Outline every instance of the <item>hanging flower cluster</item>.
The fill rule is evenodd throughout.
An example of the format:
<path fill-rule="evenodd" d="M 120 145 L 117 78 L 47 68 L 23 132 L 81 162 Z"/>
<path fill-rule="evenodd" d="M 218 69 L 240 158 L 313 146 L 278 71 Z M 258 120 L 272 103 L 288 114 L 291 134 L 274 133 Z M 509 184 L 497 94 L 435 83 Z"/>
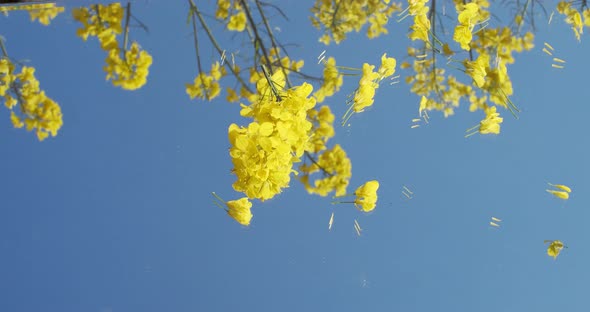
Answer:
<path fill-rule="evenodd" d="M 136 90 L 146 84 L 149 72 L 149 68 L 152 63 L 152 58 L 147 51 L 141 49 L 137 42 L 133 42 L 130 47 L 127 47 L 128 24 L 130 5 L 127 8 L 127 21 L 125 27 L 123 44 L 120 45 L 117 36 L 123 32 L 122 21 L 125 14 L 125 10 L 118 1 L 107 5 L 98 4 L 87 7 L 75 8 L 72 13 L 75 20 L 80 22 L 84 25 L 77 30 L 77 35 L 85 41 L 90 37 L 94 36 L 98 38 L 102 49 L 107 53 L 106 64 L 103 68 L 107 74 L 106 79 L 112 81 L 113 86 L 118 86 L 126 90 Z"/>

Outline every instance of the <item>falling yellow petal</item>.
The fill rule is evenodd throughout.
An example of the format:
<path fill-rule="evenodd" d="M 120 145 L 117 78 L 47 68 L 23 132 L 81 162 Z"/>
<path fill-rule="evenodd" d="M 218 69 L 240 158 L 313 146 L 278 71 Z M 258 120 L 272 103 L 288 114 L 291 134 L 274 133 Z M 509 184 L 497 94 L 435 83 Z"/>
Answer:
<path fill-rule="evenodd" d="M 566 200 L 569 198 L 569 193 L 565 191 L 559 191 L 549 190 L 545 190 L 548 192 L 554 195 L 555 197 Z"/>
<path fill-rule="evenodd" d="M 546 42 L 544 42 L 544 45 L 548 48 L 553 51 L 554 49 L 551 45 Z"/>
<path fill-rule="evenodd" d="M 329 229 L 330 231 L 333 224 L 334 216 L 334 212 L 332 212 L 329 222 Z"/>
<path fill-rule="evenodd" d="M 543 50 L 542 51 L 551 56 L 552 56 L 552 53 L 548 50 L 546 49 L 548 48 L 543 48 Z"/>
<path fill-rule="evenodd" d="M 402 191 L 403 196 L 404 195 L 409 199 L 411 199 L 411 196 L 404 191 Z"/>
<path fill-rule="evenodd" d="M 571 193 L 571 188 L 567 187 L 569 186 L 558 184 L 552 184 L 550 183 L 548 184 L 557 188 L 567 192 L 570 193 Z"/>
<path fill-rule="evenodd" d="M 503 220 L 493 217 L 492 216 L 492 220 L 497 222 L 501 222 Z"/>
<path fill-rule="evenodd" d="M 554 56 L 553 61 L 561 63 L 566 63 L 566 61 L 562 59 L 558 58 L 555 58 Z"/>
<path fill-rule="evenodd" d="M 490 225 L 495 227 L 499 227 L 499 225 L 498 224 L 494 222 L 490 222 Z"/>
<path fill-rule="evenodd" d="M 406 186 L 403 186 L 403 187 L 409 194 L 413 194 L 413 192 L 409 190 Z"/>
<path fill-rule="evenodd" d="M 411 128 L 413 129 L 419 127 L 419 125 L 412 125 Z"/>
<path fill-rule="evenodd" d="M 548 24 L 551 24 L 551 22 L 555 12 L 553 11 L 550 16 L 549 19 Z"/>
<path fill-rule="evenodd" d="M 420 118 L 416 118 L 411 120 L 413 121 L 411 122 L 418 122 L 422 120 Z"/>
<path fill-rule="evenodd" d="M 560 65 L 554 64 L 552 64 L 552 67 L 554 68 L 558 68 L 561 69 L 565 67 Z"/>

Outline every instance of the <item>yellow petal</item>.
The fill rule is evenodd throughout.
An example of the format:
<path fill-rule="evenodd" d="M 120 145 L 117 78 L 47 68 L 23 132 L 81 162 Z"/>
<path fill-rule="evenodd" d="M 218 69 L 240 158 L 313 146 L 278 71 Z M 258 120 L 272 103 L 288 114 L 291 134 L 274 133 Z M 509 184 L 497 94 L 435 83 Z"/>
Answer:
<path fill-rule="evenodd" d="M 566 200 L 569 198 L 569 193 L 564 191 L 559 191 L 549 190 L 545 190 L 548 192 L 554 195 L 555 197 Z"/>

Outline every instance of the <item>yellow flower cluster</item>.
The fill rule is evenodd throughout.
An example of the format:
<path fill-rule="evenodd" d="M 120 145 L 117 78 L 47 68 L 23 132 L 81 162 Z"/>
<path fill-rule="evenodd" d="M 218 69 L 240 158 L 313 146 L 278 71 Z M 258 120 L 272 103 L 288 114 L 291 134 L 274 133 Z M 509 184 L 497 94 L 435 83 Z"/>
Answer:
<path fill-rule="evenodd" d="M 325 98 L 333 95 L 338 92 L 343 83 L 343 76 L 339 72 L 334 58 L 330 57 L 327 61 L 324 62 L 323 78 L 323 82 L 321 86 L 314 94 L 318 103 L 322 103 Z"/>
<path fill-rule="evenodd" d="M 500 134 L 500 125 L 503 121 L 503 118 L 499 117 L 499 113 L 496 112 L 496 106 L 492 106 L 490 107 L 486 107 L 484 110 L 486 117 L 480 122 L 479 131 L 482 134 Z"/>
<path fill-rule="evenodd" d="M 319 111 L 314 109 L 308 110 L 308 119 L 312 122 L 313 126 L 311 130 L 311 134 L 310 141 L 311 145 L 308 149 L 309 152 L 316 153 L 326 149 L 326 145 L 328 140 L 333 137 L 335 133 L 334 129 L 333 124 L 335 118 L 330 109 L 329 106 L 322 106 Z"/>
<path fill-rule="evenodd" d="M 476 24 L 480 23 L 483 19 L 480 13 L 478 4 L 474 2 L 471 2 L 466 4 L 462 7 L 461 11 L 458 11 L 458 24 L 455 28 L 453 40 L 460 44 L 461 48 L 465 50 L 470 50 L 470 45 L 472 38 L 472 32 Z"/>
<path fill-rule="evenodd" d="M 190 98 L 194 99 L 195 97 L 203 99 L 211 100 L 219 95 L 221 91 L 221 88 L 219 84 L 219 80 L 226 75 L 225 67 L 221 66 L 219 62 L 217 62 L 212 65 L 209 75 L 205 73 L 201 73 L 197 76 L 192 84 L 186 84 L 186 91 Z M 237 97 L 232 89 L 227 89 L 230 90 Z"/>
<path fill-rule="evenodd" d="M 101 48 L 107 52 L 106 64 L 103 68 L 107 74 L 106 79 L 111 80 L 114 86 L 118 86 L 127 90 L 135 90 L 142 87 L 147 81 L 147 77 L 149 73 L 149 68 L 152 63 L 152 58 L 149 53 L 141 49 L 138 43 L 133 42 L 128 50 L 126 46 L 120 47 L 117 38 L 122 32 L 122 20 L 125 14 L 125 10 L 121 6 L 120 2 L 116 2 L 108 5 L 95 4 L 88 8 L 84 7 L 76 8 L 72 12 L 74 19 L 82 23 L 84 27 L 77 29 L 77 35 L 85 41 L 91 36 L 96 36 L 101 44 Z"/>
<path fill-rule="evenodd" d="M 366 33 L 369 38 L 373 38 L 389 33 L 385 27 L 392 14 L 401 10 L 401 6 L 388 0 L 379 1 L 367 0 L 344 1 L 336 0 L 317 0 L 311 10 L 313 14 L 310 18 L 313 26 L 318 29 L 323 30 L 324 35 L 318 40 L 327 45 L 333 40 L 337 45 L 346 38 L 347 33 L 354 31 L 359 32 L 368 21 L 370 25 Z"/>
<path fill-rule="evenodd" d="M 375 180 L 367 182 L 359 187 L 355 192 L 356 199 L 355 199 L 354 203 L 357 209 L 361 210 L 365 212 L 370 212 L 375 208 L 378 196 L 377 195 L 377 191 L 379 187 L 379 182 Z"/>
<path fill-rule="evenodd" d="M 458 107 L 462 97 L 467 96 L 473 92 L 471 87 L 460 82 L 452 75 L 445 76 L 445 70 L 434 66 L 434 61 L 431 57 L 426 59 L 416 59 L 413 64 L 413 68 L 415 75 L 406 77 L 406 82 L 412 85 L 410 91 L 423 97 L 420 102 L 419 112 L 434 110 L 443 111 L 445 118 L 454 114 L 454 108 Z M 409 55 L 415 55 L 416 49 L 409 48 Z M 409 64 L 404 62 L 403 67 L 409 66 Z"/>
<path fill-rule="evenodd" d="M 577 9 L 572 7 L 572 2 L 564 1 L 560 1 L 557 5 L 557 11 L 561 14 L 566 16 L 565 21 L 572 26 L 572 29 L 578 41 L 582 40 L 581 39 L 581 34 L 583 34 L 583 26 L 590 27 L 590 7 L 583 10 L 582 15 Z"/>
<path fill-rule="evenodd" d="M 334 191 L 336 197 L 346 195 L 346 191 L 352 172 L 351 160 L 347 157 L 346 152 L 342 149 L 340 145 L 336 144 L 333 148 L 326 151 L 318 157 L 318 160 L 309 165 L 301 165 L 300 170 L 303 174 L 300 179 L 307 191 L 311 194 L 317 194 L 321 196 L 325 196 Z M 313 187 L 310 183 L 310 175 L 321 171 L 323 178 L 315 180 Z"/>
<path fill-rule="evenodd" d="M 118 47 L 116 36 L 122 33 L 122 22 L 124 15 L 124 10 L 119 1 L 108 5 L 94 5 L 89 8 L 84 7 L 74 8 L 72 12 L 73 18 L 83 24 L 82 28 L 77 29 L 77 35 L 85 41 L 90 37 L 97 37 L 103 50 L 107 52 Z"/>
<path fill-rule="evenodd" d="M 230 153 L 234 167 L 233 172 L 237 177 L 237 181 L 233 185 L 235 190 L 246 194 L 248 198 L 256 198 L 263 201 L 272 198 L 289 185 L 293 164 L 299 161 L 304 152 L 312 147 L 309 137 L 313 125 L 307 118 L 307 112 L 315 106 L 316 102 L 314 98 L 309 96 L 313 90 L 312 86 L 306 83 L 293 89 L 284 90 L 285 78 L 281 71 L 277 71 L 271 78 L 272 86 L 263 78 L 257 84 L 257 101 L 249 106 L 242 105 L 241 115 L 254 119 L 247 127 L 241 127 L 235 124 L 230 125 L 229 129 Z"/>
<path fill-rule="evenodd" d="M 486 108 L 488 102 L 513 110 L 515 109 L 509 98 L 513 93 L 512 83 L 507 71 L 507 64 L 514 63 L 513 52 L 519 52 L 532 49 L 534 37 L 530 32 L 521 37 L 513 35 L 510 29 L 505 27 L 493 29 L 487 28 L 477 32 L 477 37 L 470 44 L 477 57 L 474 61 L 464 60 L 465 72 L 473 81 L 474 88 L 457 81 L 453 76 L 445 74 L 445 70 L 435 65 L 435 58 L 429 58 L 419 50 L 414 48 L 408 48 L 408 55 L 415 59 L 412 66 L 406 62 L 402 64 L 402 68 L 413 67 L 415 75 L 406 77 L 406 82 L 412 85 L 411 92 L 424 97 L 420 103 L 420 112 L 427 110 L 436 110 L 443 111 L 445 117 L 452 115 L 455 108 L 459 106 L 461 98 L 469 99 L 470 105 L 470 111 Z M 449 56 L 453 54 L 445 43 L 442 53 Z M 489 55 L 494 55 L 494 61 Z"/>
<path fill-rule="evenodd" d="M 41 141 L 47 138 L 50 133 L 54 138 L 62 125 L 62 115 L 60 106 L 50 98 L 46 96 L 44 91 L 40 89 L 40 84 L 34 75 L 36 69 L 32 67 L 22 66 L 20 74 L 14 74 L 15 67 L 10 60 L 3 57 L 0 61 L 0 94 L 4 99 L 5 105 L 11 112 L 11 121 L 16 129 L 24 127 L 29 131 L 36 129 L 37 138 Z M 18 111 L 14 108 L 18 106 Z"/>
<path fill-rule="evenodd" d="M 354 96 L 352 109 L 356 113 L 364 111 L 365 108 L 371 106 L 374 102 L 374 97 L 376 90 L 379 86 L 379 82 L 383 79 L 395 74 L 396 60 L 387 56 L 385 52 L 381 58 L 381 65 L 377 72 L 374 71 L 375 66 L 367 63 L 363 63 L 362 76 L 359 82 L 359 86 L 356 91 Z"/>
<path fill-rule="evenodd" d="M 232 4 L 230 0 L 217 0 L 217 9 L 215 15 L 216 18 L 220 20 L 226 20 L 229 16 L 229 20 L 226 26 L 228 30 L 233 31 L 241 32 L 245 30 L 247 23 L 247 19 L 246 14 L 239 1 L 234 1 L 234 13 L 230 16 Z"/>
<path fill-rule="evenodd" d="M 429 42 L 429 35 L 431 26 L 430 21 L 427 15 L 430 8 L 426 4 L 429 0 L 408 0 L 407 14 L 404 18 L 407 16 L 414 16 L 414 20 L 413 25 L 409 28 L 413 31 L 407 36 L 413 41 L 417 40 L 425 42 Z"/>
<path fill-rule="evenodd" d="M 145 50 L 141 50 L 137 42 L 133 42 L 130 48 L 124 52 L 124 58 L 120 58 L 120 51 L 117 49 L 111 49 L 107 57 L 104 69 L 107 74 L 106 79 L 111 80 L 114 86 L 119 86 L 124 89 L 129 90 L 134 90 L 143 86 L 147 81 L 147 77 L 149 73 L 149 68 L 152 62 L 152 58 Z"/>
<path fill-rule="evenodd" d="M 42 24 L 46 26 L 60 13 L 64 11 L 64 7 L 58 6 L 54 3 L 41 3 L 42 4 L 19 5 L 21 4 L 13 5 L 0 6 L 0 12 L 7 14 L 8 11 L 19 10 L 25 10 L 29 12 L 30 17 L 32 21 L 38 20 Z"/>

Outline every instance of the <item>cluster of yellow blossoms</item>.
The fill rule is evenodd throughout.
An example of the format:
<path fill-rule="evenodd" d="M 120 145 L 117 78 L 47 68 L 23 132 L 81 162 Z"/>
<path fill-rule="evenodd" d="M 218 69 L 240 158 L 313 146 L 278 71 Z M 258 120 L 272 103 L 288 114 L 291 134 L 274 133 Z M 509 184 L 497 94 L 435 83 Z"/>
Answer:
<path fill-rule="evenodd" d="M 378 71 L 374 71 L 375 66 L 367 63 L 363 64 L 361 79 L 359 81 L 359 85 L 355 93 L 351 102 L 352 104 L 343 118 L 345 124 L 353 113 L 363 112 L 365 108 L 372 106 L 374 102 L 374 97 L 376 90 L 379 86 L 379 83 L 384 79 L 391 76 L 395 73 L 396 61 L 394 58 L 388 57 L 385 52 L 381 58 L 381 64 Z"/>
<path fill-rule="evenodd" d="M 427 15 L 430 8 L 426 6 L 427 0 L 408 0 L 408 6 L 403 13 L 407 13 L 401 18 L 403 19 L 409 16 L 414 16 L 413 24 L 410 28 L 412 32 L 409 35 L 409 37 L 412 41 L 417 40 L 427 42 L 429 42 L 430 25 L 430 21 Z"/>
<path fill-rule="evenodd" d="M 468 51 L 470 50 L 470 45 L 472 38 L 472 32 L 475 26 L 483 20 L 482 16 L 479 11 L 480 11 L 478 4 L 474 2 L 471 2 L 464 5 L 462 10 L 458 12 L 458 24 L 455 28 L 453 39 L 458 43 L 459 43 L 462 49 Z"/>
<path fill-rule="evenodd" d="M 518 110 L 509 98 L 513 92 L 512 85 L 507 70 L 507 65 L 514 62 L 513 53 L 533 49 L 533 33 L 527 33 L 522 36 L 514 35 L 508 27 L 490 28 L 484 23 L 489 20 L 490 14 L 487 10 L 490 3 L 486 0 L 476 0 L 468 3 L 458 0 L 454 1 L 458 16 L 452 40 L 460 45 L 461 50 L 469 51 L 469 56 L 461 61 L 453 59 L 455 53 L 448 44 L 441 41 L 430 27 L 431 18 L 436 20 L 437 16 L 426 4 L 429 0 L 408 0 L 407 16 L 414 16 L 414 23 L 408 36 L 413 40 L 422 42 L 422 48 L 408 47 L 408 56 L 414 59 L 412 66 L 408 61 L 401 64 L 402 69 L 412 67 L 415 74 L 406 77 L 406 82 L 410 84 L 412 92 L 422 97 L 419 110 L 421 116 L 423 111 L 436 110 L 442 111 L 445 117 L 454 114 L 454 109 L 459 106 L 462 98 L 469 100 L 471 112 L 480 109 L 486 111 L 486 117 L 482 122 L 481 133 L 497 133 L 499 123 L 492 123 L 498 126 L 489 127 L 491 103 L 509 109 L 514 115 Z M 438 57 L 447 59 L 442 63 L 462 63 L 466 74 L 474 81 L 471 85 L 459 82 L 454 76 L 447 74 L 443 66 L 437 66 Z M 474 35 L 473 30 L 478 24 L 482 26 Z"/>
<path fill-rule="evenodd" d="M 503 118 L 499 117 L 500 116 L 497 112 L 497 106 L 490 106 L 492 107 L 485 106 L 484 110 L 485 114 L 485 118 L 480 122 L 480 125 L 467 130 L 466 138 L 478 132 L 482 134 L 500 134 L 500 125 L 503 121 Z M 477 128 L 479 130 L 473 132 Z"/>
<path fill-rule="evenodd" d="M 200 73 L 194 80 L 193 84 L 186 84 L 186 91 L 190 98 L 194 99 L 195 97 L 203 99 L 211 100 L 219 95 L 221 91 L 221 88 L 219 84 L 219 80 L 226 75 L 225 68 L 221 66 L 219 62 L 217 62 L 212 65 L 211 70 L 209 74 L 204 73 Z"/>
<path fill-rule="evenodd" d="M 5 57 L 0 60 L 0 94 L 4 99 L 5 105 L 11 112 L 11 121 L 16 129 L 24 127 L 29 131 L 36 130 L 37 137 L 41 142 L 50 135 L 56 136 L 63 123 L 61 109 L 59 105 L 50 98 L 46 96 L 44 91 L 40 89 L 39 81 L 34 76 L 35 69 L 32 67 L 23 66 L 20 73 L 14 74 L 15 67 L 9 59 Z"/>
<path fill-rule="evenodd" d="M 57 6 L 55 3 L 40 3 L 38 4 L 33 4 L 25 5 L 19 4 L 0 6 L 0 12 L 7 15 L 9 11 L 20 10 L 25 10 L 29 12 L 30 17 L 31 21 L 38 20 L 42 24 L 46 26 L 60 13 L 64 11 L 64 7 Z"/>
<path fill-rule="evenodd" d="M 250 198 L 256 198 L 263 201 L 273 197 L 289 185 L 293 164 L 299 161 L 304 152 L 312 146 L 309 140 L 309 132 L 312 128 L 312 124 L 307 118 L 307 112 L 314 107 L 316 103 L 314 98 L 309 96 L 312 90 L 312 86 L 306 83 L 293 89 L 284 90 L 285 78 L 281 71 L 277 71 L 272 77 L 270 82 L 262 78 L 257 84 L 258 100 L 249 106 L 242 105 L 241 115 L 254 119 L 247 127 L 241 127 L 235 124 L 230 125 L 229 129 L 230 153 L 234 167 L 233 171 L 239 179 L 233 184 L 234 190 L 245 193 Z"/>
<path fill-rule="evenodd" d="M 359 32 L 368 21 L 370 25 L 366 33 L 369 38 L 374 38 L 389 32 L 385 27 L 392 14 L 401 10 L 401 6 L 388 0 L 380 1 L 359 0 L 353 1 L 331 0 L 317 0 L 311 10 L 313 14 L 311 18 L 312 25 L 318 29 L 323 29 L 324 34 L 319 41 L 327 45 L 332 41 L 337 44 L 346 38 L 346 34 L 353 31 Z"/>
<path fill-rule="evenodd" d="M 217 0 L 217 9 L 215 15 L 217 19 L 222 20 L 227 20 L 229 16 L 229 20 L 227 23 L 226 28 L 231 31 L 241 32 L 245 30 L 247 23 L 247 19 L 246 14 L 239 1 L 234 1 L 233 6 L 233 13 L 231 9 L 232 5 L 231 0 Z"/>
<path fill-rule="evenodd" d="M 77 29 L 77 35 L 85 41 L 91 36 L 96 36 L 101 44 L 101 48 L 107 52 L 106 65 L 104 69 L 107 74 L 106 79 L 111 80 L 114 86 L 118 86 L 127 90 L 135 90 L 145 85 L 152 61 L 152 57 L 145 51 L 141 49 L 138 43 L 133 42 L 130 48 L 124 46 L 120 46 L 117 37 L 123 32 L 122 21 L 125 14 L 125 10 L 118 1 L 107 5 L 98 4 L 87 7 L 75 8 L 72 12 L 74 19 L 82 23 L 84 27 Z M 125 31 L 124 45 L 126 45 L 126 41 L 127 31 Z"/>
<path fill-rule="evenodd" d="M 582 12 L 582 15 L 576 8 L 572 7 L 572 2 L 564 1 L 560 1 L 557 5 L 557 11 L 561 14 L 566 16 L 565 20 L 568 24 L 572 25 L 572 29 L 578 41 L 582 40 L 581 39 L 581 34 L 583 34 L 583 26 L 590 27 L 590 8 L 586 7 Z M 585 0 L 583 3 L 586 4 Z"/>
<path fill-rule="evenodd" d="M 328 60 L 323 63 L 324 67 L 323 74 L 323 82 L 321 86 L 314 94 L 318 103 L 322 103 L 326 97 L 332 96 L 339 91 L 343 83 L 343 78 L 342 74 L 340 74 L 336 65 L 336 61 L 333 57 L 329 57 Z"/>
<path fill-rule="evenodd" d="M 311 194 L 316 194 L 322 196 L 327 196 L 330 192 L 335 192 L 335 197 L 344 196 L 352 173 L 352 167 L 351 162 L 346 153 L 337 143 L 333 148 L 326 151 L 318 157 L 317 161 L 312 162 L 310 165 L 301 165 L 299 169 L 303 174 L 300 179 L 307 191 Z M 310 175 L 320 172 L 323 174 L 323 178 L 315 180 L 313 186 L 309 182 Z"/>

